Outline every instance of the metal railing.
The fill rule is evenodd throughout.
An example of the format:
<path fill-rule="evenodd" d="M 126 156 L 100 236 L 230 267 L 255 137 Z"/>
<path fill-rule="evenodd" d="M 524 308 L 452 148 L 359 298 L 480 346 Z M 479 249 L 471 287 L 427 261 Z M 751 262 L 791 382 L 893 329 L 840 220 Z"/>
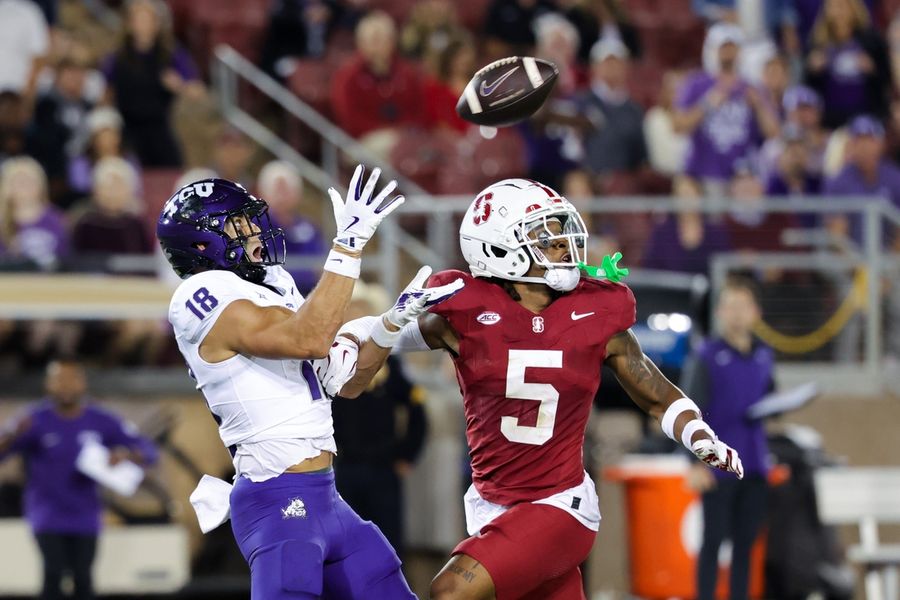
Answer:
<path fill-rule="evenodd" d="M 387 177 L 397 180 L 400 190 L 406 194 L 409 202 L 411 197 L 429 199 L 428 193 L 413 181 L 406 177 L 343 130 L 227 45 L 218 45 L 215 50 L 211 73 L 213 87 L 224 118 L 275 156 L 294 165 L 308 182 L 324 194 L 330 186 L 343 191 L 344 185 L 338 182 L 341 152 L 355 162 L 370 166 L 379 166 Z M 242 82 L 258 90 L 289 114 L 298 119 L 322 139 L 322 165 L 316 164 L 295 150 L 277 134 L 240 106 L 238 89 Z M 365 268 L 381 273 L 387 290 L 397 291 L 401 283 L 390 266 L 397 263 L 402 251 L 414 259 L 436 265 L 444 263 L 442 257 L 397 225 L 395 221 L 388 220 L 381 227 L 379 240 L 391 239 L 392 243 L 380 245 L 377 259 L 364 262 Z"/>

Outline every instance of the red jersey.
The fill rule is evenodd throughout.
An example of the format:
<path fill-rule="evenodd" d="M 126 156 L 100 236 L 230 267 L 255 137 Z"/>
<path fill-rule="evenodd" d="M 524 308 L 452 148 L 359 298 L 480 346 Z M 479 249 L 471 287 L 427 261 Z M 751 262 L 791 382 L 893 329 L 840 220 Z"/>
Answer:
<path fill-rule="evenodd" d="M 482 497 L 501 506 L 540 499 L 581 484 L 583 478 L 582 447 L 586 425 L 599 384 L 606 346 L 610 338 L 635 323 L 635 299 L 628 286 L 584 277 L 574 290 L 559 297 L 538 315 L 515 302 L 500 285 L 457 271 L 443 271 L 431 277 L 430 286 L 438 286 L 462 277 L 466 285 L 456 296 L 430 309 L 448 321 L 459 337 L 459 356 L 454 359 L 463 399 L 474 484 Z"/>

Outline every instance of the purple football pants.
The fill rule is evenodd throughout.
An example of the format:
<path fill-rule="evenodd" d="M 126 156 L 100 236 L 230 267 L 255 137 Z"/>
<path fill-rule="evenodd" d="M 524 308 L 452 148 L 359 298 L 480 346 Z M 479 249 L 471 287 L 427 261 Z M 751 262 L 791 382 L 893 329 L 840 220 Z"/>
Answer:
<path fill-rule="evenodd" d="M 401 561 L 378 528 L 370 522 L 362 520 L 338 494 L 335 487 L 334 472 L 307 474 L 285 474 L 258 484 L 240 476 L 230 496 L 232 529 L 241 552 L 251 567 L 251 600 L 289 600 L 323 598 L 329 600 L 377 599 L 382 600 L 415 599 L 400 570 Z"/>

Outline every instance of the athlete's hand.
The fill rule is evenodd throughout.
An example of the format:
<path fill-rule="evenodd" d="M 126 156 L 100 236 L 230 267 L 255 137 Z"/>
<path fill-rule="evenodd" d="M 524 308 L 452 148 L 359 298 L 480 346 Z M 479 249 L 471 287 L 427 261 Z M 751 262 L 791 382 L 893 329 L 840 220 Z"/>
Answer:
<path fill-rule="evenodd" d="M 432 288 L 424 287 L 433 270 L 428 266 L 423 266 L 399 296 L 394 306 L 381 316 L 384 320 L 399 329 L 405 325 L 415 320 L 433 306 L 450 298 L 461 290 L 465 284 L 460 277 L 448 284 Z"/>
<path fill-rule="evenodd" d="M 356 373 L 358 353 L 359 349 L 357 343 L 342 335 L 337 337 L 326 357 L 312 361 L 317 375 L 327 395 L 333 397 L 338 394 L 343 387 Z"/>
<path fill-rule="evenodd" d="M 358 164 L 351 179 L 345 201 L 337 190 L 329 188 L 328 193 L 332 202 L 337 230 L 333 243 L 352 252 L 360 252 L 382 220 L 406 200 L 401 194 L 387 200 L 398 184 L 393 179 L 375 196 L 375 189 L 382 170 L 378 168 L 374 169 L 364 185 L 363 180 L 365 168 Z"/>
<path fill-rule="evenodd" d="M 703 463 L 723 471 L 734 473 L 739 479 L 743 478 L 744 473 L 741 461 L 736 450 L 735 450 L 716 438 L 703 438 L 692 443 L 691 450 Z"/>

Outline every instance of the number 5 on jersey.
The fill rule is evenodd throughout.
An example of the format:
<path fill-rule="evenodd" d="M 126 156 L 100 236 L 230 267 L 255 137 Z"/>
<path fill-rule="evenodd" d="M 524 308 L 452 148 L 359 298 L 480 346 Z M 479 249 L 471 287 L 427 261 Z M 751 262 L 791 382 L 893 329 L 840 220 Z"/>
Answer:
<path fill-rule="evenodd" d="M 525 381 L 526 368 L 562 368 L 562 350 L 516 350 L 510 349 L 509 355 L 506 384 L 506 398 L 539 401 L 538 414 L 535 426 L 519 425 L 519 417 L 505 416 L 501 417 L 501 433 L 512 442 L 536 445 L 542 445 L 552 438 L 559 397 L 559 392 L 549 383 L 529 383 Z"/>

